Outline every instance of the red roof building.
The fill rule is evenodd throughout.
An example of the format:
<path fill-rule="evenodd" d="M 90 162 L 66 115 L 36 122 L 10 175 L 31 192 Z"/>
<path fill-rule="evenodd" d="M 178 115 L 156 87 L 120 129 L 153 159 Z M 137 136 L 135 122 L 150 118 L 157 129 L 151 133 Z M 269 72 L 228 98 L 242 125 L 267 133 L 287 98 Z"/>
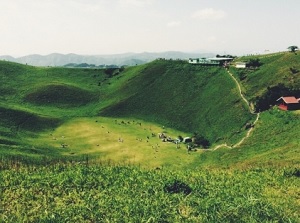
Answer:
<path fill-rule="evenodd" d="M 288 96 L 286 97 L 279 97 L 281 98 L 277 99 L 278 105 L 279 108 L 283 110 L 296 110 L 300 109 L 300 98 L 297 99 L 296 97 L 292 96 Z"/>

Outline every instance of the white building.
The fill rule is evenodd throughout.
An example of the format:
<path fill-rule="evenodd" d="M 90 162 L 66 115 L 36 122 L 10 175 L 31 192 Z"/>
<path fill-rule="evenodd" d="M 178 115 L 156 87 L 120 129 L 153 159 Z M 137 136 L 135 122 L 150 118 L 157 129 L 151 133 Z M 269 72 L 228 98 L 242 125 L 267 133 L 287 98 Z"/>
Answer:
<path fill-rule="evenodd" d="M 236 62 L 235 65 L 236 68 L 246 68 L 247 64 L 244 62 Z"/>
<path fill-rule="evenodd" d="M 190 58 L 189 61 L 190 64 L 194 64 L 207 65 L 221 65 L 225 63 L 225 62 L 229 62 L 233 60 L 233 58 L 217 57 L 213 58 Z"/>

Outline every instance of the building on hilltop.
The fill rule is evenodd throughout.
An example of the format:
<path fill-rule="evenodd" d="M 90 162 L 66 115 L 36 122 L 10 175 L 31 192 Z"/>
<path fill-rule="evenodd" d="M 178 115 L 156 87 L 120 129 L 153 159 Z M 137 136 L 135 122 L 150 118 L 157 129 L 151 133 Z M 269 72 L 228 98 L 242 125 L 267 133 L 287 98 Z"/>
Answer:
<path fill-rule="evenodd" d="M 219 65 L 219 62 L 210 60 L 211 59 L 205 58 L 190 58 L 189 61 L 190 64 L 206 65 Z"/>
<path fill-rule="evenodd" d="M 233 58 L 217 57 L 213 58 L 189 58 L 189 61 L 187 61 L 191 64 L 202 65 L 217 65 L 215 66 L 223 65 L 227 63 L 228 63 L 233 60 Z"/>
<path fill-rule="evenodd" d="M 247 63 L 245 62 L 236 62 L 235 65 L 236 68 L 246 68 L 247 67 Z"/>
<path fill-rule="evenodd" d="M 296 110 L 300 109 L 300 98 L 297 99 L 296 97 L 292 96 L 287 96 L 285 97 L 280 97 L 280 98 L 276 100 L 278 104 L 278 107 L 283 110 Z"/>

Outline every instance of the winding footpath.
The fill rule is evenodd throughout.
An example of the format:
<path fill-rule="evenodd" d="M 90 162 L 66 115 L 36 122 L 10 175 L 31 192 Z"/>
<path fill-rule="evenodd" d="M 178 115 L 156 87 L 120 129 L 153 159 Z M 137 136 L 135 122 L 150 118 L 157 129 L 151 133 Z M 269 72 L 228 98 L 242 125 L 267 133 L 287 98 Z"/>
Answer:
<path fill-rule="evenodd" d="M 237 80 L 229 70 L 227 70 L 228 73 L 231 77 L 236 83 L 237 86 L 239 90 L 239 93 L 241 97 L 247 105 L 249 109 L 250 113 L 254 114 L 253 113 L 253 111 L 251 110 L 249 102 L 242 93 L 242 90 L 240 85 L 238 81 Z"/>
<path fill-rule="evenodd" d="M 216 150 L 220 148 L 226 147 L 227 148 L 235 148 L 240 146 L 250 135 L 254 128 L 254 127 L 258 121 L 260 116 L 260 113 L 256 113 L 253 111 L 249 102 L 245 97 L 242 92 L 241 86 L 240 85 L 238 81 L 228 69 L 227 71 L 228 73 L 235 82 L 239 90 L 240 97 L 242 98 L 242 99 L 247 105 L 250 113 L 256 115 L 256 119 L 251 126 L 248 131 L 245 137 L 243 137 L 240 141 L 235 144 L 230 146 L 226 143 L 218 145 L 215 147 L 210 150 Z"/>

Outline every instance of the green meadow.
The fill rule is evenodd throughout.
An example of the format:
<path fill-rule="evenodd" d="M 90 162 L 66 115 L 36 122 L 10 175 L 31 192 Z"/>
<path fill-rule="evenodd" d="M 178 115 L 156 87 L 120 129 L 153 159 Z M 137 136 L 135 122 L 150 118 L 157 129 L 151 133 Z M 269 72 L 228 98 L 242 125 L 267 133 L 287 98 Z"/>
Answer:
<path fill-rule="evenodd" d="M 260 60 L 260 66 L 243 70 L 230 67 L 230 71 L 238 81 L 245 96 L 256 111 L 260 111 L 259 119 L 252 128 L 257 115 L 249 113 L 249 107 L 241 97 L 236 83 L 223 67 L 189 65 L 186 61 L 158 60 L 142 65 L 117 69 L 93 69 L 46 67 L 36 67 L 0 61 L 0 222 L 300 222 L 299 181 L 300 162 L 299 151 L 300 111 L 281 111 L 275 105 L 274 98 L 290 93 L 300 97 L 300 55 L 286 53 L 236 58 L 236 61 Z M 188 152 L 186 143 L 163 142 L 158 136 L 161 132 L 172 139 L 197 136 L 207 141 L 209 147 L 199 146 Z"/>
<path fill-rule="evenodd" d="M 12 170 L 1 170 L 0 175 L 1 199 L 0 214 L 1 222 L 154 222 L 299 222 L 299 175 L 292 169 L 284 169 L 278 170 L 263 168 L 258 168 L 249 170 L 223 170 L 207 169 L 188 171 L 169 171 L 165 169 L 155 170 L 146 170 L 132 166 L 115 166 L 110 163 L 104 163 L 100 165 L 74 164 L 64 164 L 60 163 L 41 167 L 17 167 Z"/>
<path fill-rule="evenodd" d="M 190 137 L 196 134 L 203 136 L 213 145 L 224 142 L 233 144 L 246 134 L 244 126 L 256 117 L 248 113 L 247 107 L 239 97 L 235 84 L 228 76 L 224 69 L 217 67 L 202 67 L 192 66 L 182 61 L 155 61 L 149 64 L 117 70 L 49 68 L 39 68 L 10 63 L 2 62 L 1 76 L 2 80 L 1 91 L 1 126 L 3 146 L 8 148 L 1 151 L 2 154 L 12 155 L 21 153 L 26 147 L 24 155 L 55 154 L 72 157 L 87 154 L 105 159 L 108 158 L 116 161 L 133 160 L 132 155 L 142 165 L 149 162 L 148 158 L 144 160 L 137 157 L 148 157 L 148 153 L 144 154 L 143 150 L 138 148 L 158 147 L 175 148 L 172 152 L 163 151 L 165 155 L 160 156 L 158 163 L 162 165 L 167 160 L 173 159 L 177 153 L 175 144 L 161 142 L 158 138 L 158 133 L 164 132 L 175 140 L 178 136 Z M 123 138 L 125 147 L 130 152 L 122 156 L 116 152 L 122 146 L 116 142 L 119 138 Z M 185 145 L 181 145 L 180 151 L 185 151 Z M 142 143 L 136 143 L 137 138 L 142 139 Z M 228 95 L 224 101 L 224 91 Z M 28 153 L 29 149 L 33 150 L 33 154 Z M 122 126 L 115 123 L 119 123 L 126 122 Z M 140 126 L 133 123 L 143 123 Z"/>
<path fill-rule="evenodd" d="M 53 131 L 44 133 L 37 138 L 29 139 L 28 143 L 37 147 L 41 147 L 45 144 L 52 148 L 60 151 L 61 155 L 66 156 L 83 156 L 88 155 L 93 158 L 93 162 L 102 162 L 109 161 L 114 163 L 139 165 L 148 168 L 153 168 L 169 166 L 173 168 L 182 168 L 188 166 L 193 161 L 194 157 L 187 153 L 186 147 L 182 145 L 179 149 L 174 143 L 168 142 L 162 143 L 156 133 L 164 132 L 173 138 L 185 134 L 179 131 L 163 129 L 155 124 L 137 120 L 127 119 L 117 119 L 97 117 L 98 118 L 76 118 L 71 120 Z"/>

